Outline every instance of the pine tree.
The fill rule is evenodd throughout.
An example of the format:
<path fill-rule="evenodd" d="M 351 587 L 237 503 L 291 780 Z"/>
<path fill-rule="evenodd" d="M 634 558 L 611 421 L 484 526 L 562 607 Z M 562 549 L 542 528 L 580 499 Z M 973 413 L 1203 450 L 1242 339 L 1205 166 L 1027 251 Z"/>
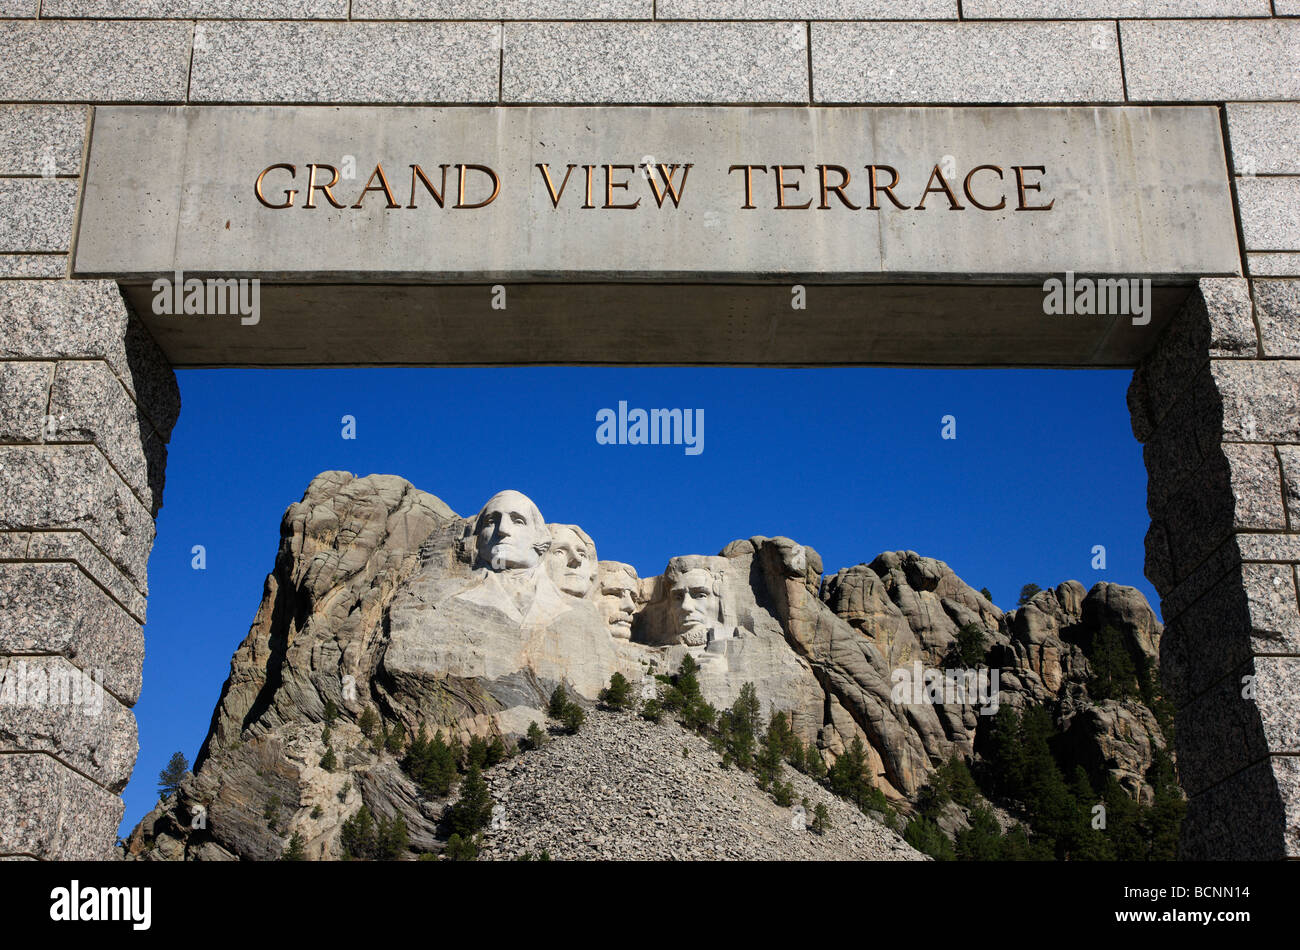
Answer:
<path fill-rule="evenodd" d="M 615 672 L 611 677 L 609 686 L 601 691 L 599 700 L 612 710 L 621 711 L 627 708 L 631 697 L 631 685 L 621 672 Z"/>
<path fill-rule="evenodd" d="M 558 720 L 562 718 L 566 707 L 568 703 L 567 693 L 562 684 L 556 686 L 551 695 L 548 708 L 548 714 L 550 718 Z"/>
<path fill-rule="evenodd" d="M 820 835 L 825 833 L 831 826 L 831 820 L 829 810 L 824 802 L 819 802 L 816 806 L 813 813 L 813 819 L 810 826 L 812 831 Z"/>
<path fill-rule="evenodd" d="M 490 820 L 493 805 L 490 792 L 478 766 L 472 764 L 461 786 L 460 796 L 448 812 L 448 823 L 453 833 L 461 835 L 462 839 L 469 839 L 480 829 L 486 827 Z"/>
<path fill-rule="evenodd" d="M 504 743 L 500 735 L 494 735 L 490 743 L 488 743 L 486 755 L 486 762 L 488 766 L 496 765 L 503 761 L 507 758 L 507 751 Z"/>
<path fill-rule="evenodd" d="M 327 724 L 331 724 L 339 717 L 338 708 L 332 699 L 327 698 L 324 705 L 324 719 Z"/>
<path fill-rule="evenodd" d="M 379 725 L 379 717 L 375 710 L 372 706 L 367 706 L 360 717 L 358 725 L 363 735 L 368 739 L 374 735 Z"/>
<path fill-rule="evenodd" d="M 374 856 L 377 845 L 377 834 L 373 815 L 364 803 L 351 817 L 344 822 L 340 834 L 340 841 L 345 859 L 358 860 L 370 860 Z"/>
<path fill-rule="evenodd" d="M 286 848 L 281 856 L 281 861 L 306 861 L 305 847 L 301 834 L 295 831 L 292 835 Z"/>
<path fill-rule="evenodd" d="M 488 764 L 488 744 L 482 736 L 475 735 L 471 737 L 466 756 L 467 768 L 476 766 L 481 769 L 485 768 Z"/>
<path fill-rule="evenodd" d="M 403 818 L 399 815 L 392 819 L 385 817 L 380 818 L 377 826 L 375 850 L 375 856 L 377 860 L 396 860 L 407 852 L 409 845 L 409 837 L 407 827 Z"/>
<path fill-rule="evenodd" d="M 1088 658 L 1093 672 L 1088 684 L 1089 693 L 1095 700 L 1116 699 L 1126 699 L 1138 691 L 1137 670 L 1122 634 L 1109 625 L 1096 635 Z"/>
<path fill-rule="evenodd" d="M 327 746 L 325 753 L 320 760 L 319 766 L 329 772 L 332 772 L 337 766 L 337 760 L 332 747 Z"/>
<path fill-rule="evenodd" d="M 814 742 L 810 742 L 806 748 L 804 765 L 802 770 L 816 781 L 823 781 L 827 776 L 828 770 L 821 752 Z"/>
<path fill-rule="evenodd" d="M 561 718 L 562 723 L 566 731 L 570 734 L 576 734 L 579 730 L 585 721 L 585 713 L 580 705 L 570 702 L 565 705 Z"/>
<path fill-rule="evenodd" d="M 541 748 L 546 742 L 546 736 L 536 721 L 530 724 L 524 741 L 525 747 L 529 750 L 536 750 Z"/>
<path fill-rule="evenodd" d="M 1023 606 L 1029 602 L 1034 596 L 1043 589 L 1034 583 L 1030 583 L 1023 586 L 1018 601 L 1018 605 Z"/>
<path fill-rule="evenodd" d="M 952 843 L 935 822 L 929 819 L 917 816 L 909 821 L 903 833 L 903 838 L 915 848 L 937 860 L 948 861 L 956 860 L 956 853 Z"/>
<path fill-rule="evenodd" d="M 182 752 L 176 751 L 170 758 L 166 767 L 159 772 L 158 787 L 160 798 L 165 798 L 178 791 L 180 784 L 188 772 L 190 764 Z"/>
<path fill-rule="evenodd" d="M 746 682 L 742 686 L 738 697 L 732 706 L 726 718 L 724 732 L 729 749 L 737 766 L 743 770 L 748 771 L 754 767 L 759 731 L 760 704 L 753 683 Z"/>
<path fill-rule="evenodd" d="M 405 729 L 401 722 L 397 722 L 389 733 L 385 740 L 385 747 L 389 753 L 396 755 L 400 755 L 405 744 Z"/>
<path fill-rule="evenodd" d="M 453 833 L 449 838 L 442 853 L 444 859 L 452 861 L 472 861 L 477 859 L 479 839 L 475 836 L 463 836 L 458 833 Z"/>

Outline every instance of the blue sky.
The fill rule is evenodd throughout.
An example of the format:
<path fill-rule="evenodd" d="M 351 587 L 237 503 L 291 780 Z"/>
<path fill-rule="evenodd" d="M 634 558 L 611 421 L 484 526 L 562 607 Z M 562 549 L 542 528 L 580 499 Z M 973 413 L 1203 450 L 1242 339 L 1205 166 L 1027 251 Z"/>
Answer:
<path fill-rule="evenodd" d="M 399 474 L 464 515 L 475 512 L 497 489 L 518 488 L 536 501 L 548 521 L 580 524 L 594 538 L 601 558 L 631 562 L 642 575 L 660 573 L 671 555 L 718 552 L 730 540 L 757 535 L 787 535 L 821 552 L 826 572 L 873 559 L 880 551 L 909 549 L 944 560 L 973 587 L 989 587 L 1000 607 L 1013 607 L 1023 584 L 1110 581 L 1137 586 L 1157 606 L 1154 592 L 1142 574 L 1146 477 L 1140 447 L 1131 434 L 1125 400 L 1130 371 L 651 368 L 545 368 L 326 370 L 197 370 L 177 372 L 184 406 L 170 445 L 165 494 L 150 564 L 144 690 L 137 705 L 141 753 L 126 793 L 125 834 L 156 801 L 156 774 L 178 748 L 192 761 L 203 739 L 233 652 L 248 631 L 277 550 L 281 515 L 321 470 Z M 704 409 L 704 452 L 688 456 L 682 446 L 599 445 L 596 414 L 622 400 L 630 407 Z M 206 548 L 206 571 L 191 569 L 193 546 Z M 1094 545 L 1106 546 L 1106 570 L 1091 568 Z M 956 439 L 942 439 L 943 416 L 955 416 Z M 342 438 L 345 414 L 356 419 L 356 439 Z"/>

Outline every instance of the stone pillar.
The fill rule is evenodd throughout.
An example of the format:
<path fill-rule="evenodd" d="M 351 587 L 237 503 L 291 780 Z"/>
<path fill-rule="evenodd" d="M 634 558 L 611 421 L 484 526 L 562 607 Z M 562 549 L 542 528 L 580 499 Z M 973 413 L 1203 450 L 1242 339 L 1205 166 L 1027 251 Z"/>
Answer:
<path fill-rule="evenodd" d="M 1128 395 L 1135 434 L 1144 445 L 1151 524 L 1146 540 L 1146 573 L 1160 595 L 1166 631 L 1160 649 L 1166 691 L 1175 705 L 1175 744 L 1181 781 L 1189 797 L 1180 853 L 1187 859 L 1275 859 L 1300 857 L 1300 605 L 1297 599 L 1300 557 L 1300 281 L 1205 279 L 1135 373 Z"/>
<path fill-rule="evenodd" d="M 124 806 L 119 796 L 132 772 L 138 748 L 133 707 L 141 688 L 147 561 L 155 533 L 154 517 L 161 503 L 167 441 L 179 411 L 179 393 L 169 364 L 111 282 L 0 281 L 0 671 L 6 675 L 0 693 L 0 856 L 64 859 L 110 857 Z M 103 688 L 85 690 L 87 678 Z"/>

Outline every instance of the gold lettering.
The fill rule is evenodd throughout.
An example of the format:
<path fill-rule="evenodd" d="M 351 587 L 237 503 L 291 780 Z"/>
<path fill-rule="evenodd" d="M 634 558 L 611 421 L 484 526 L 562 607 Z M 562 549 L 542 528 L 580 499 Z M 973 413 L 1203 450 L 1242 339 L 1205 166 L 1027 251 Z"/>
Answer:
<path fill-rule="evenodd" d="M 789 190 L 799 190 L 799 182 L 788 183 L 784 182 L 784 171 L 789 170 L 797 170 L 801 172 L 805 171 L 805 166 L 781 165 L 773 166 L 775 173 L 775 180 L 777 188 L 777 201 L 776 210 L 802 210 L 811 207 L 812 199 L 801 205 L 786 205 L 784 191 Z"/>
<path fill-rule="evenodd" d="M 1003 195 L 999 204 L 994 206 L 983 205 L 973 195 L 971 189 L 971 182 L 975 173 L 981 170 L 989 170 L 997 172 L 999 180 L 1003 180 L 1003 171 L 1000 167 L 992 165 L 979 165 L 972 169 L 964 179 L 963 189 L 967 198 L 973 206 L 981 210 L 990 211 L 1003 210 L 1006 206 L 1005 194 Z"/>
<path fill-rule="evenodd" d="M 897 170 L 889 165 L 873 165 L 866 166 L 869 174 L 870 198 L 869 210 L 880 210 L 880 206 L 877 202 L 877 193 L 884 193 L 894 205 L 900 209 L 905 210 L 909 207 L 899 201 L 891 190 L 899 184 L 899 176 Z M 877 185 L 877 169 L 882 169 L 888 171 L 892 179 L 888 185 Z"/>
<path fill-rule="evenodd" d="M 1050 210 L 1054 205 L 1055 198 L 1045 206 L 1027 206 L 1026 201 L 1026 190 L 1041 191 L 1041 183 L 1028 184 L 1024 180 L 1023 172 L 1032 170 L 1045 174 L 1045 166 L 1011 166 L 1016 174 L 1017 187 L 1019 200 L 1019 206 L 1014 210 L 1021 211 L 1043 211 Z"/>
<path fill-rule="evenodd" d="M 434 199 L 440 208 L 444 208 L 444 197 L 446 193 L 448 164 L 441 164 L 442 176 L 442 186 L 441 191 L 435 189 L 419 164 L 411 164 L 412 173 L 410 193 L 411 197 L 408 209 L 416 209 L 416 189 L 417 183 L 422 183 Z"/>
<path fill-rule="evenodd" d="M 309 180 L 308 197 L 303 207 L 307 209 L 314 209 L 316 206 L 314 202 L 315 198 L 314 191 L 321 190 L 332 206 L 341 210 L 346 206 L 338 202 L 331 192 L 331 188 L 337 185 L 339 178 L 338 171 L 334 166 L 323 164 L 309 164 Z M 322 168 L 330 170 L 331 178 L 328 184 L 320 185 L 316 183 L 317 173 Z"/>
<path fill-rule="evenodd" d="M 596 165 L 583 165 L 586 172 L 586 180 L 585 201 L 582 207 L 585 209 L 594 209 L 595 207 L 592 199 L 593 175 Z"/>
<path fill-rule="evenodd" d="M 262 171 L 257 178 L 255 186 L 255 194 L 259 201 L 265 206 L 273 210 L 280 210 L 292 207 L 297 193 L 297 189 L 285 189 L 286 201 L 282 204 L 271 204 L 266 198 L 262 189 L 265 176 L 273 170 L 284 169 L 289 171 L 291 178 L 296 177 L 296 167 L 289 164 L 280 163 L 271 165 Z"/>
<path fill-rule="evenodd" d="M 382 163 L 378 163 L 358 198 L 358 201 L 351 207 L 361 210 L 366 194 L 372 191 L 382 191 L 386 197 L 387 209 L 396 209 L 402 207 L 395 200 L 385 174 L 382 168 Z M 380 180 L 380 185 L 371 187 L 376 177 Z"/>
<path fill-rule="evenodd" d="M 927 185 L 915 210 L 924 210 L 924 203 L 928 194 L 941 192 L 946 195 L 950 203 L 950 210 L 965 210 L 958 201 L 956 196 L 944 179 L 939 165 L 935 165 Z M 934 183 L 937 178 L 939 187 L 935 188 Z"/>
<path fill-rule="evenodd" d="M 614 204 L 613 199 L 613 188 L 629 189 L 628 181 L 619 182 L 613 181 L 612 176 L 615 170 L 626 170 L 634 173 L 636 165 L 614 165 L 606 164 L 604 168 L 606 181 L 604 209 L 627 210 L 635 209 L 640 205 L 641 197 L 631 204 Z"/>
<path fill-rule="evenodd" d="M 673 179 L 678 168 L 683 166 L 675 163 L 670 166 L 660 163 L 657 167 L 661 176 L 664 180 L 665 190 L 661 192 L 648 165 L 642 163 L 642 167 L 647 169 L 647 176 L 659 208 L 663 208 L 664 196 L 670 196 L 675 207 L 679 207 L 681 197 L 684 192 L 686 181 L 693 163 L 685 163 L 680 192 L 676 186 Z"/>
<path fill-rule="evenodd" d="M 753 191 L 752 174 L 755 169 L 767 173 L 767 166 L 763 165 L 731 165 L 728 171 L 729 174 L 737 170 L 744 170 L 745 176 L 745 202 L 741 210 L 754 210 L 756 207 L 753 202 Z"/>
<path fill-rule="evenodd" d="M 539 163 L 535 166 L 541 171 L 551 199 L 553 203 L 553 207 L 557 208 L 568 182 L 572 172 L 577 166 L 573 164 L 568 165 L 564 179 L 557 194 L 550 175 L 548 164 Z"/>
<path fill-rule="evenodd" d="M 845 206 L 852 210 L 860 210 L 859 206 L 852 203 L 844 194 L 844 189 L 848 187 L 851 177 L 847 168 L 837 165 L 818 165 L 821 199 L 818 210 L 826 210 L 830 208 L 828 200 L 829 194 L 834 193 Z M 839 174 L 841 178 L 840 184 L 828 187 L 826 175 L 828 170 L 833 170 Z"/>
<path fill-rule="evenodd" d="M 459 172 L 458 199 L 454 208 L 459 209 L 475 209 L 484 207 L 492 203 L 499 194 L 501 186 L 500 179 L 492 169 L 484 165 L 472 164 L 458 164 Z M 486 173 L 493 182 L 493 190 L 491 196 L 485 200 L 477 203 L 469 204 L 465 203 L 466 189 L 466 172 L 471 169 Z"/>

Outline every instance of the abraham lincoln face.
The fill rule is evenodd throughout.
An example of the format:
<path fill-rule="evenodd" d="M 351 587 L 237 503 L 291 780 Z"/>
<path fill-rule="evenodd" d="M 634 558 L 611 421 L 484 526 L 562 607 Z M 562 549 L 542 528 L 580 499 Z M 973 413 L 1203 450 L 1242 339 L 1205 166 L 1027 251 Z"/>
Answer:
<path fill-rule="evenodd" d="M 672 615 L 682 642 L 693 645 L 707 642 L 709 630 L 718 624 L 721 618 L 721 599 L 716 580 L 708 570 L 697 568 L 679 575 L 673 582 L 670 592 L 670 602 Z"/>

